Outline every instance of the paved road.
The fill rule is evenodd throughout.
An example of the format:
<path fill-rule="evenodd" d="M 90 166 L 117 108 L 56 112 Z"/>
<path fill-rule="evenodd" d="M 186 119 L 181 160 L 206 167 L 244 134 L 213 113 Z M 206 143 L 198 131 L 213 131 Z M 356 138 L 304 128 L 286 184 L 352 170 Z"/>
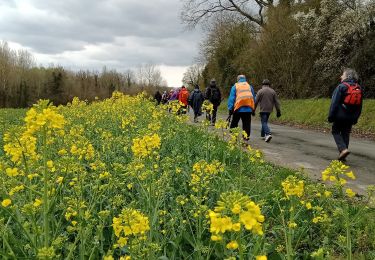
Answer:
<path fill-rule="evenodd" d="M 273 137 L 269 144 L 260 138 L 260 122 L 253 118 L 252 127 L 252 133 L 250 139 L 250 144 L 255 148 L 262 150 L 267 160 L 276 164 L 294 169 L 299 169 L 303 168 L 312 179 L 321 180 L 321 172 L 329 165 L 331 160 L 337 159 L 338 153 L 334 140 L 330 133 L 322 133 L 314 131 L 284 126 L 269 124 Z M 352 152 L 347 158 L 346 164 L 350 166 L 356 176 L 356 180 L 348 181 L 349 186 L 358 193 L 365 195 L 366 187 L 370 185 L 375 185 L 375 142 L 351 137 L 349 150 Z"/>

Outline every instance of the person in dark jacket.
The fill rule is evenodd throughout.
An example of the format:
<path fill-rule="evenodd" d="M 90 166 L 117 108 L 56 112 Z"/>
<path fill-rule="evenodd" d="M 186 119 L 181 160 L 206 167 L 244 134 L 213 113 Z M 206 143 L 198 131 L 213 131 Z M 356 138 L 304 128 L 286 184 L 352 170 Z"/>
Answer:
<path fill-rule="evenodd" d="M 198 115 L 199 117 L 202 113 L 201 108 L 204 100 L 204 96 L 202 92 L 199 90 L 199 86 L 197 85 L 195 85 L 195 89 L 191 92 L 189 99 L 189 104 L 192 108 L 194 112 L 194 121 L 195 123 L 198 122 Z"/>
<path fill-rule="evenodd" d="M 168 99 L 168 95 L 167 91 L 164 91 L 162 95 L 161 103 L 164 104 L 166 104 L 167 103 L 169 98 Z"/>
<path fill-rule="evenodd" d="M 349 68 L 344 70 L 341 79 L 341 83 L 336 88 L 333 93 L 328 117 L 328 121 L 332 123 L 332 134 L 339 152 L 338 160 L 344 160 L 350 153 L 348 149 L 351 130 L 352 126 L 356 124 L 360 116 L 362 109 L 362 90 L 358 83 L 358 75 L 355 70 Z"/>
<path fill-rule="evenodd" d="M 162 99 L 162 96 L 160 92 L 158 91 L 157 91 L 154 96 L 155 101 L 156 99 L 157 105 L 159 105 Z"/>
<path fill-rule="evenodd" d="M 211 123 L 213 125 L 215 125 L 216 121 L 217 111 L 219 106 L 221 102 L 221 92 L 219 88 L 217 87 L 215 79 L 211 79 L 210 84 L 206 89 L 205 95 L 205 99 L 210 101 L 213 105 L 213 108 L 212 115 L 207 114 L 207 118 Z"/>
<path fill-rule="evenodd" d="M 270 129 L 268 125 L 268 121 L 269 117 L 273 110 L 273 107 L 276 107 L 277 117 L 281 117 L 280 103 L 277 96 L 276 92 L 270 87 L 270 82 L 268 79 L 264 79 L 262 83 L 262 87 L 257 93 L 255 103 L 255 107 L 254 112 L 258 106 L 260 107 L 261 129 L 261 137 L 268 143 L 272 138 Z"/>

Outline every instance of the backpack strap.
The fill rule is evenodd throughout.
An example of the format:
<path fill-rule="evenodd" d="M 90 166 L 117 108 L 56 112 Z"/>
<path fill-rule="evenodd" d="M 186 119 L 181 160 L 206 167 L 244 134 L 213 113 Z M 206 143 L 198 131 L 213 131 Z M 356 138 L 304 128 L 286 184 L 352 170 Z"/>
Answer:
<path fill-rule="evenodd" d="M 357 87 L 360 85 L 358 83 L 350 84 L 347 82 L 342 82 L 342 84 L 349 88 L 349 87 L 353 86 Z"/>

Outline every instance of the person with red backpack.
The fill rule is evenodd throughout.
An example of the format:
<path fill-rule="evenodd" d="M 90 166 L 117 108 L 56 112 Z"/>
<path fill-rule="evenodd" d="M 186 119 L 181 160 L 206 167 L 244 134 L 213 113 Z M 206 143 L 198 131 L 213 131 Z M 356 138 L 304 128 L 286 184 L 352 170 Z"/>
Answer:
<path fill-rule="evenodd" d="M 338 160 L 344 160 L 351 153 L 348 149 L 351 130 L 352 126 L 356 124 L 360 116 L 362 109 L 363 92 L 361 87 L 358 83 L 358 75 L 355 70 L 348 68 L 343 71 L 341 78 L 341 83 L 336 88 L 333 93 L 328 117 L 328 121 L 332 123 L 332 134 L 339 152 Z"/>
<path fill-rule="evenodd" d="M 189 92 L 186 88 L 185 86 L 182 86 L 180 91 L 178 95 L 178 100 L 183 104 L 182 107 L 182 114 L 186 114 L 187 110 L 189 96 Z"/>

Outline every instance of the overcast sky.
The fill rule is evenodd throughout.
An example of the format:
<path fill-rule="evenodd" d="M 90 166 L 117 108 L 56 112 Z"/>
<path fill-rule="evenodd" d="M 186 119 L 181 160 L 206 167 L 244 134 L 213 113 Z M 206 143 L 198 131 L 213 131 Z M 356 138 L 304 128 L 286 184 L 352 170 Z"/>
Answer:
<path fill-rule="evenodd" d="M 179 18 L 181 5 L 181 0 L 0 0 L 0 39 L 8 42 L 11 48 L 21 48 L 28 49 L 34 56 L 39 64 L 45 65 L 52 64 L 61 65 L 69 69 L 95 69 L 100 70 L 105 65 L 109 68 L 114 68 L 120 71 L 136 67 L 144 63 L 151 63 L 160 65 L 164 77 L 170 86 L 179 86 L 186 67 L 192 64 L 198 53 L 198 43 L 203 35 L 198 31 L 186 31 Z"/>

